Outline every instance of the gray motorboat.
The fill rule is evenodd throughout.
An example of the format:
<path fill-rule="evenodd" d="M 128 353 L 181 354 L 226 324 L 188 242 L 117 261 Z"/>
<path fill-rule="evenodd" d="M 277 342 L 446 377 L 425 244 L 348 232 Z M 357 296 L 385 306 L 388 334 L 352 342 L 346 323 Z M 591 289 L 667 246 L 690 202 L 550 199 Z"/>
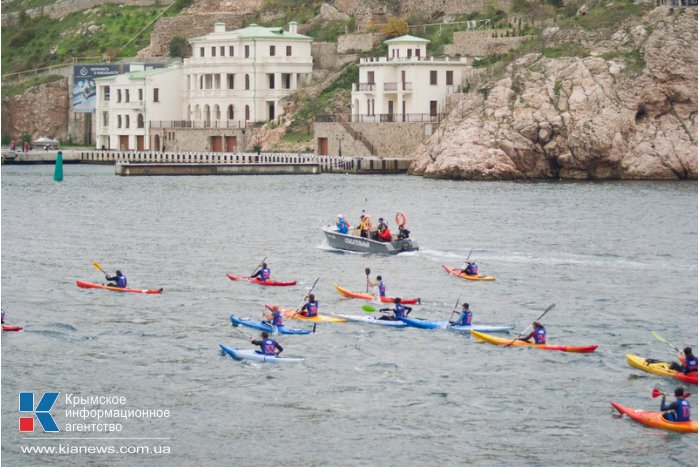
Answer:
<path fill-rule="evenodd" d="M 419 248 L 417 242 L 409 238 L 403 239 L 397 239 L 395 235 L 392 235 L 393 242 L 382 242 L 373 240 L 369 238 L 359 237 L 359 229 L 350 229 L 349 234 L 342 234 L 333 226 L 325 226 L 323 231 L 331 247 L 343 250 L 377 254 L 395 254 L 408 251 L 417 251 Z"/>

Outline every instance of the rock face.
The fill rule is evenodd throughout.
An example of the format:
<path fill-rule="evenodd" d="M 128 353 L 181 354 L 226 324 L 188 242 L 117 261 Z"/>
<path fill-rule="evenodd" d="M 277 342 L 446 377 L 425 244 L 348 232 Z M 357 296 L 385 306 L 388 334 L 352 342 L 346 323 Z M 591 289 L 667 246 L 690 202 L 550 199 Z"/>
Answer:
<path fill-rule="evenodd" d="M 2 115 L 3 131 L 8 131 L 13 139 L 18 140 L 20 135 L 24 133 L 31 135 L 33 139 L 45 136 L 62 140 L 68 139 L 69 135 L 68 125 L 69 105 L 69 87 L 66 78 L 34 87 L 22 95 L 2 100 Z"/>
<path fill-rule="evenodd" d="M 416 151 L 410 173 L 440 178 L 477 179 L 563 178 L 568 179 L 698 179 L 697 114 L 698 103 L 697 46 L 697 9 L 669 14 L 668 8 L 656 8 L 640 23 L 630 22 L 611 37 L 618 54 L 607 52 L 606 59 L 599 57 L 549 59 L 539 54 L 529 54 L 509 65 L 502 80 L 480 84 L 479 90 L 453 97 L 453 109 L 436 133 Z M 558 30 L 547 32 L 555 38 Z"/>

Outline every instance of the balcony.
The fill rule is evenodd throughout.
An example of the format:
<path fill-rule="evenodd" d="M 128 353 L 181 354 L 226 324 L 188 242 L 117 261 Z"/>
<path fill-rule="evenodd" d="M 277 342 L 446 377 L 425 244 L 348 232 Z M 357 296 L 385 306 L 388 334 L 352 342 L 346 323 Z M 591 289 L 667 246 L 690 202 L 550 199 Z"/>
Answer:
<path fill-rule="evenodd" d="M 412 82 L 384 82 L 383 87 L 385 92 L 395 92 L 399 90 L 403 92 L 412 92 Z"/>
<path fill-rule="evenodd" d="M 374 83 L 353 83 L 353 92 L 374 92 L 376 89 L 376 84 Z"/>

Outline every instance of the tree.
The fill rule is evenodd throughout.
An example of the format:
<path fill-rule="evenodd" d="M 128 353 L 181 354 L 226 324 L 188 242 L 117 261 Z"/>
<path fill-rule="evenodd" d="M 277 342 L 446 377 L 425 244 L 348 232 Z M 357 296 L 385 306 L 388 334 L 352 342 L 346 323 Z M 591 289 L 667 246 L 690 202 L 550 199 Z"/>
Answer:
<path fill-rule="evenodd" d="M 387 20 L 387 24 L 382 28 L 381 32 L 386 35 L 390 38 L 396 37 L 408 34 L 409 30 L 407 22 L 401 18 L 390 16 Z"/>
<path fill-rule="evenodd" d="M 189 57 L 191 52 L 189 43 L 184 37 L 180 36 L 174 36 L 171 40 L 169 44 L 169 53 L 170 57 L 174 57 L 185 58 Z"/>

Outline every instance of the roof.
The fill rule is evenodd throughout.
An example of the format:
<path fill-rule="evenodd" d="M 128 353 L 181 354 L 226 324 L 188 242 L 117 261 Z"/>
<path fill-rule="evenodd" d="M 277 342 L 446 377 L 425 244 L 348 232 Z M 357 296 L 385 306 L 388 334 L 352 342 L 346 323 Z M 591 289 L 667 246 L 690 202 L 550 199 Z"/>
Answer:
<path fill-rule="evenodd" d="M 404 35 L 399 37 L 398 37 L 384 41 L 384 44 L 391 44 L 412 43 L 429 43 L 432 41 L 414 36 L 408 35 Z"/>
<path fill-rule="evenodd" d="M 146 70 L 142 70 L 115 75 L 105 76 L 106 77 L 95 78 L 94 81 L 104 81 L 113 80 L 119 76 L 127 75 L 128 79 L 144 79 L 151 76 L 166 72 L 171 71 L 178 68 L 168 67 L 163 67 L 159 68 L 154 68 Z"/>
<path fill-rule="evenodd" d="M 296 33 L 292 33 L 286 30 L 282 27 L 266 27 L 255 24 L 250 24 L 249 26 L 235 30 L 220 32 L 213 32 L 203 36 L 196 37 L 191 39 L 192 42 L 200 42 L 217 36 L 230 37 L 241 40 L 257 40 L 261 39 L 276 40 L 289 40 L 310 41 L 314 40 L 310 37 Z"/>

